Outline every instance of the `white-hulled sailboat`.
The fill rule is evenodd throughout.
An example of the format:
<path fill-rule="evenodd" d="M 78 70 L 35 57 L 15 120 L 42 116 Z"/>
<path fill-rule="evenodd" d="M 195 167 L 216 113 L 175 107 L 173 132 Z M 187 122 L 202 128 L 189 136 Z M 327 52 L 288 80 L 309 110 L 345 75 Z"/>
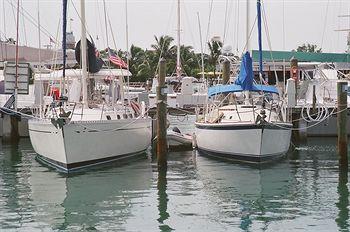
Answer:
<path fill-rule="evenodd" d="M 151 119 L 146 115 L 144 111 L 137 107 L 125 104 L 123 93 L 123 76 L 128 76 L 129 70 L 112 70 L 114 69 L 102 70 L 94 74 L 87 73 L 86 50 L 85 7 L 84 0 L 81 0 L 82 35 L 81 44 L 82 70 L 72 70 L 67 76 L 72 83 L 70 90 L 70 95 L 68 101 L 60 99 L 53 102 L 40 118 L 28 120 L 29 132 L 32 145 L 40 160 L 65 172 L 72 172 L 87 167 L 99 164 L 113 161 L 143 153 L 149 146 L 151 139 Z M 104 83 L 106 76 L 111 84 L 110 89 L 112 93 L 112 98 L 107 104 L 105 101 L 107 97 L 93 98 L 93 102 L 88 100 L 87 93 L 87 80 L 94 79 L 95 84 Z M 98 95 L 102 95 L 107 91 L 100 88 L 101 92 L 94 92 Z M 81 103 L 80 100 L 81 85 L 83 94 Z M 71 101 L 74 95 L 77 101 Z M 65 71 L 63 71 L 63 77 L 65 77 Z M 78 88 L 78 92 L 73 90 Z"/>
<path fill-rule="evenodd" d="M 208 89 L 208 93 L 209 101 L 203 116 L 197 119 L 195 126 L 196 141 L 198 149 L 201 153 L 232 160 L 240 160 L 250 162 L 264 162 L 279 157 L 287 152 L 290 144 L 292 124 L 283 119 L 281 107 L 279 103 L 279 99 L 275 97 L 278 93 L 277 87 L 271 86 L 254 84 L 252 61 L 249 52 L 246 52 L 242 60 L 239 77 L 236 80 L 235 84 L 214 86 Z M 261 53 L 261 30 L 260 1 L 258 0 L 259 49 Z M 260 55 L 260 76 L 262 79 L 262 61 Z"/>

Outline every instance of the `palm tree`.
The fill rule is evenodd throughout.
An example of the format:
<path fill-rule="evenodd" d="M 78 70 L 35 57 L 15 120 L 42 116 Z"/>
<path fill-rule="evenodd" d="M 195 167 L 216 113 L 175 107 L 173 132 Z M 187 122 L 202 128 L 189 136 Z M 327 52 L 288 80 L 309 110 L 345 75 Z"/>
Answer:
<path fill-rule="evenodd" d="M 130 49 L 129 60 L 129 69 L 130 71 L 133 75 L 132 81 L 146 81 L 147 77 L 139 73 L 140 65 L 142 65 L 145 59 L 145 51 L 141 48 L 134 45 L 131 45 Z"/>
<path fill-rule="evenodd" d="M 213 69 L 214 71 L 214 75 L 215 77 L 216 66 L 219 57 L 221 53 L 221 49 L 222 45 L 223 45 L 221 41 L 213 40 L 212 41 L 207 43 L 210 52 L 208 61 L 209 63 L 209 67 Z"/>
<path fill-rule="evenodd" d="M 151 46 L 155 51 L 159 58 L 164 57 L 162 58 L 169 59 L 173 58 L 174 52 L 175 50 L 176 52 L 176 46 L 172 44 L 174 40 L 172 37 L 165 35 L 159 37 L 155 36 L 156 43 L 151 45 Z"/>
<path fill-rule="evenodd" d="M 196 54 L 195 54 L 192 46 L 186 46 L 182 45 L 180 48 L 180 55 L 182 62 L 182 68 L 185 73 L 190 76 L 196 76 L 200 69 L 198 61 Z"/>

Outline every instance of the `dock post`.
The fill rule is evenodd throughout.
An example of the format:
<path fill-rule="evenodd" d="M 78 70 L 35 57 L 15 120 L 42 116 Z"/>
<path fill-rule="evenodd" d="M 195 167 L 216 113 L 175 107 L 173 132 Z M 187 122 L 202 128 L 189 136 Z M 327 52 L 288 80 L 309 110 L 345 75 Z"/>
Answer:
<path fill-rule="evenodd" d="M 230 61 L 226 60 L 222 63 L 222 72 L 223 84 L 227 84 L 229 83 L 230 71 Z"/>
<path fill-rule="evenodd" d="M 290 78 L 294 79 L 295 81 L 295 100 L 297 103 L 298 89 L 299 76 L 298 63 L 298 59 L 297 59 L 293 57 L 292 57 L 290 61 Z"/>
<path fill-rule="evenodd" d="M 166 127 L 167 119 L 167 95 L 165 87 L 166 63 L 165 59 L 163 57 L 159 62 L 159 77 L 157 89 L 157 156 L 158 168 L 159 170 L 167 168 L 167 142 L 166 135 L 167 125 Z"/>
<path fill-rule="evenodd" d="M 152 117 L 152 125 L 151 123 L 152 129 L 151 143 L 152 149 L 152 158 L 154 153 L 155 154 L 156 154 L 157 148 L 157 122 L 156 117 L 154 114 Z"/>
<path fill-rule="evenodd" d="M 7 114 L 3 114 L 2 125 L 3 123 L 3 132 L 2 141 L 5 143 L 15 143 L 19 141 L 19 137 L 18 124 L 19 119 L 16 116 Z"/>
<path fill-rule="evenodd" d="M 313 85 L 313 90 L 312 94 L 313 98 L 312 99 L 312 113 L 313 115 L 316 114 L 316 100 L 317 102 L 316 93 L 316 87 L 317 86 Z"/>
<path fill-rule="evenodd" d="M 338 134 L 337 149 L 339 156 L 339 165 L 345 167 L 343 166 L 348 166 L 348 160 L 347 137 L 347 91 L 348 85 L 346 81 L 338 81 L 337 84 L 337 132 Z"/>

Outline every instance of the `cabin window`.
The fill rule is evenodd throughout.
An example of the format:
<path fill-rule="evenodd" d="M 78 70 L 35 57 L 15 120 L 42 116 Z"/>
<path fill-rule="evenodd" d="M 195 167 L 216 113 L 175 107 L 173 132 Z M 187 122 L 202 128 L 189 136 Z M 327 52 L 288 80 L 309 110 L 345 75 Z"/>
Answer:
<path fill-rule="evenodd" d="M 111 120 L 111 116 L 110 115 L 106 115 L 107 120 Z"/>
<path fill-rule="evenodd" d="M 230 116 L 229 119 L 232 119 L 233 116 Z"/>
<path fill-rule="evenodd" d="M 126 119 L 127 119 L 127 114 L 123 114 L 123 118 Z"/>
<path fill-rule="evenodd" d="M 117 118 L 118 120 L 122 118 L 121 117 L 118 113 Z"/>
<path fill-rule="evenodd" d="M 133 118 L 133 115 L 131 114 L 128 115 L 130 116 L 128 117 Z"/>

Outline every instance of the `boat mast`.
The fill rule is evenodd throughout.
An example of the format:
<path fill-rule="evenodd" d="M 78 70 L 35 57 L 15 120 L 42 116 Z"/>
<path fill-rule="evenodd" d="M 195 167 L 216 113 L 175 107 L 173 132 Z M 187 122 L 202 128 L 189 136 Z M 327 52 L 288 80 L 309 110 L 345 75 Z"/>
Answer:
<path fill-rule="evenodd" d="M 18 72 L 19 54 L 18 42 L 19 40 L 19 9 L 20 5 L 19 0 L 17 2 L 17 14 L 16 31 L 16 49 L 15 66 L 16 64 L 15 73 L 15 78 L 14 95 L 15 99 L 14 103 L 14 107 L 15 111 L 17 111 L 18 97 Z"/>
<path fill-rule="evenodd" d="M 130 52 L 129 43 L 128 26 L 128 7 L 127 0 L 125 0 L 125 18 L 126 26 L 125 24 L 126 38 L 126 45 L 127 57 L 126 55 L 127 61 L 127 69 L 129 72 L 130 58 Z M 127 93 L 128 103 L 130 106 L 130 78 L 128 74 L 127 79 Z"/>
<path fill-rule="evenodd" d="M 40 82 L 39 80 L 40 85 L 39 92 L 40 92 L 39 105 L 39 117 L 42 117 L 42 102 L 43 98 L 42 93 L 43 92 L 42 88 L 43 86 L 41 74 L 41 33 L 40 26 L 41 28 L 40 19 L 40 7 L 39 0 L 37 0 L 37 7 L 38 13 L 37 17 L 38 23 L 38 44 L 39 48 L 38 52 L 39 66 L 38 64 L 39 70 L 39 76 Z"/>
<path fill-rule="evenodd" d="M 262 81 L 263 76 L 263 72 L 262 55 L 262 43 L 261 26 L 261 0 L 257 0 L 257 13 L 258 31 L 258 36 L 259 54 L 259 72 L 260 78 Z"/>
<path fill-rule="evenodd" d="M 181 24 L 180 15 L 180 0 L 178 0 L 177 9 L 177 41 L 177 57 L 176 72 L 177 78 L 180 79 L 181 75 L 181 68 L 180 51 L 180 26 L 181 28 L 180 22 Z"/>
<path fill-rule="evenodd" d="M 86 84 L 88 74 L 87 73 L 87 48 L 86 35 L 86 31 L 85 8 L 85 0 L 82 0 L 80 1 L 81 5 L 81 49 L 82 77 L 82 85 L 83 99 L 82 103 L 84 108 L 86 108 L 88 107 L 87 96 L 87 82 Z"/>
<path fill-rule="evenodd" d="M 201 65 L 202 77 L 203 81 L 205 80 L 204 67 L 204 59 L 203 48 L 202 37 L 201 26 L 200 21 L 199 12 L 197 12 L 198 23 L 199 29 L 200 42 L 201 50 Z"/>
<path fill-rule="evenodd" d="M 63 0 L 63 35 L 62 40 L 63 58 L 63 72 L 62 79 L 60 85 L 60 95 L 63 96 L 64 86 L 66 63 L 66 40 L 67 22 L 67 0 Z"/>
<path fill-rule="evenodd" d="M 250 24 L 249 19 L 250 15 L 249 6 L 249 0 L 246 0 L 246 50 L 249 51 L 250 49 L 249 35 L 250 33 Z"/>

